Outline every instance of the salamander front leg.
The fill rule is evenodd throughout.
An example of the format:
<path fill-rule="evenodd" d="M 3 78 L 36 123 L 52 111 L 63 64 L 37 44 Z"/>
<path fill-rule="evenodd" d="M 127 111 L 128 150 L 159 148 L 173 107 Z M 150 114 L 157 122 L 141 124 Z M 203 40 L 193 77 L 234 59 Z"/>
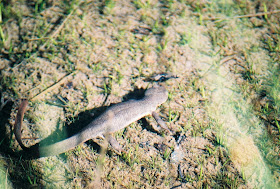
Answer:
<path fill-rule="evenodd" d="M 160 127 L 167 131 L 171 133 L 171 132 L 168 128 L 164 121 L 162 120 L 158 114 L 159 113 L 153 112 L 152 111 L 152 115 Z"/>

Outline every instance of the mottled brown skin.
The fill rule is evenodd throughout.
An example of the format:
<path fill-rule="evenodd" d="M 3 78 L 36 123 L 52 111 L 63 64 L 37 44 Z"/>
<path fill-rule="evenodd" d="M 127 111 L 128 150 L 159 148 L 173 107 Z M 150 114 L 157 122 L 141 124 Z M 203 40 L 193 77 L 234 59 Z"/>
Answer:
<path fill-rule="evenodd" d="M 101 115 L 95 119 L 82 130 L 78 133 L 69 138 L 65 139 L 61 141 L 50 145 L 44 146 L 39 146 L 39 156 L 42 157 L 56 155 L 63 153 L 69 150 L 74 148 L 78 145 L 88 140 L 99 136 L 102 137 L 106 134 L 111 134 L 115 132 L 124 128 L 133 122 L 138 120 L 145 116 L 153 114 L 153 115 L 159 124 L 162 128 L 167 129 L 165 123 L 161 120 L 159 118 L 155 112 L 154 112 L 158 106 L 166 101 L 168 97 L 168 93 L 166 89 L 162 86 L 157 86 L 147 90 L 143 99 L 137 100 L 129 100 L 129 101 L 117 104 L 109 108 Z M 14 131 L 15 131 L 16 138 L 20 145 L 24 150 L 28 151 L 30 148 L 25 147 L 22 143 L 21 138 L 21 125 L 23 118 L 24 113 L 28 102 L 24 100 L 20 106 L 18 112 Z M 109 136 L 109 141 L 113 147 L 119 146 L 113 138 Z"/>

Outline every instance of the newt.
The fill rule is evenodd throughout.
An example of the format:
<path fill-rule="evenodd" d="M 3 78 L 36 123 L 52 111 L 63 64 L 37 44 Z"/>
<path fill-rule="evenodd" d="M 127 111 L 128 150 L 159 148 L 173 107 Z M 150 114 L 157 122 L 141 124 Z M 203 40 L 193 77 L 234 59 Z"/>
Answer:
<path fill-rule="evenodd" d="M 61 141 L 48 145 L 42 145 L 38 142 L 35 146 L 27 147 L 22 143 L 21 132 L 21 128 L 24 115 L 28 102 L 27 100 L 23 100 L 19 107 L 17 114 L 15 123 L 14 128 L 14 132 L 16 139 L 23 150 L 30 153 L 34 153 L 40 157 L 44 157 L 56 155 L 63 153 L 74 148 L 80 144 L 89 140 L 96 137 L 106 137 L 113 148 L 118 151 L 123 151 L 119 144 L 117 142 L 111 135 L 111 134 L 124 128 L 130 124 L 138 120 L 147 115 L 152 115 L 160 126 L 164 129 L 170 132 L 164 121 L 160 119 L 159 115 L 155 111 L 158 106 L 165 102 L 168 98 L 168 91 L 162 86 L 155 86 L 146 90 L 143 98 L 138 100 L 132 99 L 109 107 L 106 111 L 91 122 L 85 127 L 81 131 L 74 135 Z"/>

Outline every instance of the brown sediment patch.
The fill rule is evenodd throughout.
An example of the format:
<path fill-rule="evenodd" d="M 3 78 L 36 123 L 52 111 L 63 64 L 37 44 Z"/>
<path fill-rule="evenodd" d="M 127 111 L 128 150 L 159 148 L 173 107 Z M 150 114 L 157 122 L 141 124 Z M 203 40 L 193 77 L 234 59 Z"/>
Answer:
<path fill-rule="evenodd" d="M 240 170 L 242 166 L 245 169 L 251 165 L 256 159 L 260 157 L 260 153 L 253 140 L 250 136 L 244 136 L 242 137 L 236 138 L 234 142 L 229 146 L 230 155 L 231 159 Z"/>

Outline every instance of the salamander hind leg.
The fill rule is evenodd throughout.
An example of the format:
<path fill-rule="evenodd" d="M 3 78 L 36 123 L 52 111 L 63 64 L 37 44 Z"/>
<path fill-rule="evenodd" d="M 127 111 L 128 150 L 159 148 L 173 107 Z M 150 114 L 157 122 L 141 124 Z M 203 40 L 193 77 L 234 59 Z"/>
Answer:
<path fill-rule="evenodd" d="M 121 146 L 117 141 L 112 135 L 108 134 L 108 136 L 106 136 L 106 137 L 108 141 L 112 147 L 116 152 L 118 154 L 120 154 L 122 152 L 126 153 Z"/>

